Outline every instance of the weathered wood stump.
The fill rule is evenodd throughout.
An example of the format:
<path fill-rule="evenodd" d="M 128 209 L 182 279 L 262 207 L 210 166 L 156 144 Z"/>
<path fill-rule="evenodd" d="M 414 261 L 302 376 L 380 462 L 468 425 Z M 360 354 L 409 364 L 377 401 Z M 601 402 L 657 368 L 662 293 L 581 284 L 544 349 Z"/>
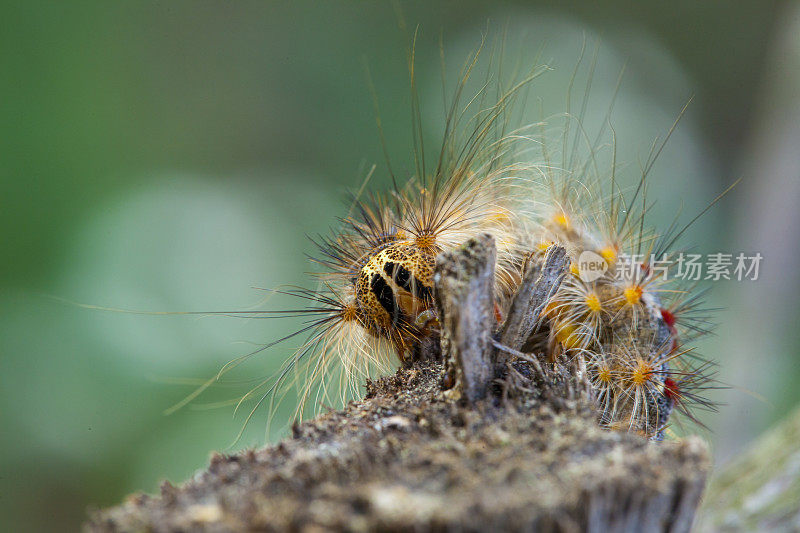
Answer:
<path fill-rule="evenodd" d="M 178 487 L 164 483 L 159 496 L 136 495 L 117 507 L 93 513 L 86 527 L 87 531 L 215 531 L 342 530 L 355 531 L 398 530 L 529 531 L 687 531 L 691 527 L 709 466 L 708 448 L 698 438 L 656 444 L 634 435 L 599 428 L 591 402 L 591 392 L 579 369 L 560 371 L 534 354 L 520 353 L 524 340 L 537 325 L 542 305 L 562 280 L 568 263 L 564 250 L 553 246 L 541 272 L 527 273 L 501 329 L 495 323 L 492 292 L 495 252 L 493 240 L 488 234 L 438 258 L 435 285 L 443 348 L 426 351 L 395 374 L 367 384 L 366 398 L 293 427 L 293 435 L 278 444 L 229 456 L 213 455 L 209 467 Z"/>

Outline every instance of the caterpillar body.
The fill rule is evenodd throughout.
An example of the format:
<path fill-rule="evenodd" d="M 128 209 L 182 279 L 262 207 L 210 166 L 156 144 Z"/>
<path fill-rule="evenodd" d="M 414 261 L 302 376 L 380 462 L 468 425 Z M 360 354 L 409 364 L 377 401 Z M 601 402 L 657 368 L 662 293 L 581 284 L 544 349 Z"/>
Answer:
<path fill-rule="evenodd" d="M 307 405 L 333 405 L 356 396 L 365 378 L 377 376 L 408 360 L 423 340 L 437 335 L 438 322 L 432 289 L 436 256 L 483 232 L 493 234 L 499 251 L 495 281 L 498 323 L 526 268 L 540 269 L 549 246 L 564 246 L 573 264 L 560 287 L 544 308 L 542 322 L 522 350 L 544 356 L 549 365 L 560 365 L 578 360 L 588 375 L 600 423 L 610 428 L 633 431 L 655 440 L 662 439 L 674 411 L 697 423 L 696 410 L 716 408 L 704 392 L 714 386 L 714 366 L 683 346 L 708 330 L 702 308 L 702 292 L 668 282 L 663 270 L 675 266 L 670 251 L 686 228 L 674 224 L 663 234 L 646 228 L 646 178 L 661 148 L 654 150 L 644 167 L 637 187 L 627 199 L 617 184 L 615 156 L 606 171 L 599 170 L 597 158 L 604 127 L 592 142 L 581 129 L 580 117 L 564 116 L 559 165 L 544 130 L 545 122 L 512 128 L 511 111 L 521 92 L 546 69 L 537 66 L 488 104 L 488 82 L 462 106 L 461 97 L 479 53 L 468 59 L 447 115 L 443 138 L 434 167 L 427 168 L 415 105 L 416 172 L 401 185 L 389 166 L 393 186 L 387 194 L 370 193 L 353 198 L 351 211 L 335 234 L 315 239 L 318 289 L 297 288 L 286 291 L 307 303 L 306 307 L 271 315 L 306 317 L 306 325 L 278 342 L 301 336 L 308 336 L 276 375 L 261 381 L 237 402 L 255 401 L 247 421 L 265 401 L 272 404 L 297 385 L 299 417 Z M 192 394 L 191 399 L 251 354 L 227 364 L 218 375 Z M 647 258 L 664 256 L 667 264 L 656 269 Z M 587 257 L 599 270 L 586 272 Z M 472 111 L 472 119 L 461 125 L 462 118 Z M 626 263 L 624 257 L 645 258 Z"/>

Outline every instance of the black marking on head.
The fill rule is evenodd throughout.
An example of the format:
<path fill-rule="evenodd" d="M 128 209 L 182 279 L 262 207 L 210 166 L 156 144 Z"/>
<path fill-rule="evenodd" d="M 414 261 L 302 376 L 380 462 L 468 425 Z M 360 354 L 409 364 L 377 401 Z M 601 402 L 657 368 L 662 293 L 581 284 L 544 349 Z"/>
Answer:
<path fill-rule="evenodd" d="M 431 301 L 433 300 L 431 289 L 423 284 L 416 277 L 415 282 L 416 296 L 422 300 Z"/>
<path fill-rule="evenodd" d="M 391 287 L 385 281 L 379 273 L 374 273 L 370 281 L 370 288 L 379 303 L 392 318 L 393 322 L 397 322 L 400 317 L 400 308 L 395 298 Z"/>
<path fill-rule="evenodd" d="M 431 299 L 431 292 L 429 287 L 427 287 L 407 269 L 401 265 L 393 262 L 386 262 L 383 268 L 385 273 L 389 276 L 401 287 L 406 290 L 417 298 L 425 300 Z"/>
<path fill-rule="evenodd" d="M 386 274 L 390 277 L 401 287 L 412 293 L 411 288 L 411 281 L 413 277 L 411 273 L 401 265 L 390 261 L 384 264 L 383 269 Z"/>

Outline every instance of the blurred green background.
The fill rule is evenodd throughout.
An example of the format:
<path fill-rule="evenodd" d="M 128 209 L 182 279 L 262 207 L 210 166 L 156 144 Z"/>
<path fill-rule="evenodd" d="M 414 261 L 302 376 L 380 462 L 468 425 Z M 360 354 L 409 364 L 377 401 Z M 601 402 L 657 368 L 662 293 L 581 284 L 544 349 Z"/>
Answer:
<path fill-rule="evenodd" d="M 702 353 L 721 361 L 721 379 L 736 386 L 717 395 L 722 412 L 706 418 L 718 463 L 723 463 L 800 400 L 798 358 L 798 225 L 800 221 L 800 8 L 792 2 L 647 1 L 638 3 L 585 1 L 519 2 L 415 2 L 396 5 L 380 2 L 3 2 L 0 23 L 0 519 L 6 531 L 77 530 L 89 505 L 109 506 L 133 491 L 155 491 L 164 477 L 178 483 L 204 465 L 210 452 L 228 446 L 243 421 L 228 408 L 161 413 L 192 390 L 169 378 L 208 378 L 226 361 L 276 337 L 290 326 L 274 321 L 138 315 L 86 310 L 51 298 L 142 310 L 217 310 L 282 307 L 256 288 L 305 283 L 307 234 L 325 233 L 345 211 L 343 190 L 357 187 L 371 164 L 378 164 L 373 187 L 387 183 L 365 64 L 374 82 L 390 154 L 401 175 L 411 168 L 410 97 L 406 58 L 410 38 L 399 26 L 421 27 L 417 65 L 424 128 L 431 140 L 441 127 L 441 68 L 437 41 L 442 34 L 448 74 L 453 74 L 487 28 L 507 29 L 510 59 L 526 64 L 540 50 L 554 69 L 532 89 L 547 114 L 562 111 L 564 90 L 584 39 L 601 45 L 591 112 L 603 116 L 621 65 L 628 64 L 614 116 L 622 160 L 629 161 L 633 177 L 653 138 L 665 132 L 691 94 L 696 97 L 652 174 L 651 197 L 658 201 L 654 222 L 669 220 L 682 205 L 689 216 L 740 175 L 747 179 L 686 235 L 702 252 L 762 252 L 760 281 L 716 283 L 708 305 L 720 308 L 718 336 L 702 342 Z M 288 347 L 271 351 L 249 365 L 242 378 L 268 375 L 290 351 Z M 256 422 L 238 447 L 264 443 L 264 418 Z M 268 438 L 280 438 L 290 411 L 280 410 Z"/>

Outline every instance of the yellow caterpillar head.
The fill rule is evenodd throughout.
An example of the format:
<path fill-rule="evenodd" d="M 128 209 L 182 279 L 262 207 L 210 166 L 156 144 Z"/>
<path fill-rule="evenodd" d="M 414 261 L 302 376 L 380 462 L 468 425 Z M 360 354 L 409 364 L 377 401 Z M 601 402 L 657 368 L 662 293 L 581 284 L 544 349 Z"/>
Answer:
<path fill-rule="evenodd" d="M 402 241 L 390 245 L 376 252 L 368 259 L 359 272 L 355 285 L 356 301 L 361 311 L 363 323 L 369 332 L 376 336 L 388 333 L 393 337 L 397 335 L 403 336 L 403 332 L 416 322 L 417 316 L 433 308 L 433 276 L 435 264 L 435 253 L 431 249 L 420 247 L 407 241 Z M 400 338 L 403 345 L 409 340 Z"/>

